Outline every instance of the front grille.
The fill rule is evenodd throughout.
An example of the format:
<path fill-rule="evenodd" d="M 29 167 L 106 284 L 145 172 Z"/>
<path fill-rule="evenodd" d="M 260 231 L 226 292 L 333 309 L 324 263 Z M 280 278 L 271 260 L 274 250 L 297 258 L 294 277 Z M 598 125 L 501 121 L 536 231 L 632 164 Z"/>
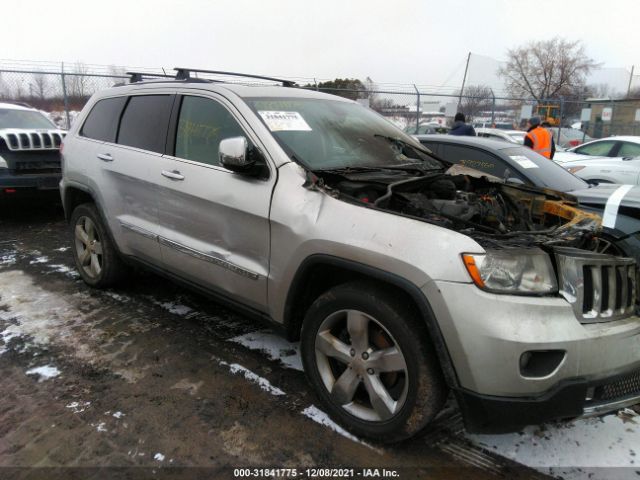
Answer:
<path fill-rule="evenodd" d="M 50 132 L 39 132 L 11 133 L 7 133 L 5 138 L 8 148 L 13 151 L 32 150 L 55 150 L 59 149 L 65 135 L 64 133 Z"/>
<path fill-rule="evenodd" d="M 601 385 L 596 387 L 593 396 L 593 402 L 606 402 L 614 400 L 624 399 L 626 397 L 632 397 L 640 395 L 640 371 L 635 372 L 620 378 L 614 382 Z"/>
<path fill-rule="evenodd" d="M 633 259 L 617 257 L 570 248 L 557 247 L 555 253 L 558 269 L 560 292 L 572 306 L 575 314 L 582 323 L 600 322 L 613 320 L 627 317 L 633 314 L 637 297 L 636 266 Z"/>

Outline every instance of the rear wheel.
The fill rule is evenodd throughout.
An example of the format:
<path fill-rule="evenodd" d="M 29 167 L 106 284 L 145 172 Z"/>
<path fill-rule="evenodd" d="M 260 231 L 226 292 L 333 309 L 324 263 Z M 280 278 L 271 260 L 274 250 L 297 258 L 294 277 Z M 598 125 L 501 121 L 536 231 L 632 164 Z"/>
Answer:
<path fill-rule="evenodd" d="M 99 288 L 106 288 L 117 282 L 123 274 L 124 266 L 115 248 L 112 243 L 100 216 L 94 204 L 86 203 L 75 208 L 71 216 L 70 223 L 74 257 L 77 268 L 83 280 L 91 286 Z"/>
<path fill-rule="evenodd" d="M 356 434 L 383 442 L 398 441 L 416 434 L 432 419 L 442 406 L 446 395 L 446 388 L 437 360 L 425 331 L 413 312 L 391 295 L 374 284 L 358 282 L 337 286 L 319 297 L 310 308 L 305 318 L 302 334 L 302 353 L 306 375 L 318 393 L 323 406 L 335 420 Z"/>

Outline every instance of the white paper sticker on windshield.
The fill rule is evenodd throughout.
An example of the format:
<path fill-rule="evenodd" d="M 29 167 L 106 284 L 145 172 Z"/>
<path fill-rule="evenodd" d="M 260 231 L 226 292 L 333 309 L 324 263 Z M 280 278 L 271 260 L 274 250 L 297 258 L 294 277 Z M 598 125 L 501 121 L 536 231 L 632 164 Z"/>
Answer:
<path fill-rule="evenodd" d="M 282 131 L 310 131 L 312 130 L 299 112 L 291 111 L 260 111 L 258 112 L 265 122 L 271 132 Z"/>
<path fill-rule="evenodd" d="M 536 168 L 540 168 L 536 164 L 525 156 L 523 155 L 512 155 L 514 156 L 510 156 L 510 158 L 523 168 L 527 169 Z"/>

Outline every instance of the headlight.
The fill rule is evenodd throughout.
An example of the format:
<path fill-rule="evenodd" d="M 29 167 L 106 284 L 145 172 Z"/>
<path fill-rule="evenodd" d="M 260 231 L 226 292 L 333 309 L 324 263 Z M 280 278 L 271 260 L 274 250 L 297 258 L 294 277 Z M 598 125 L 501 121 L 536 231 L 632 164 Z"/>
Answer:
<path fill-rule="evenodd" d="M 4 157 L 0 156 L 0 169 L 5 168 L 5 169 L 8 168 L 8 164 L 7 163 L 3 158 Z"/>
<path fill-rule="evenodd" d="M 480 288 L 489 292 L 525 295 L 537 295 L 555 292 L 558 290 L 556 277 L 549 256 L 540 249 L 512 249 L 508 250 L 489 250 L 484 254 L 463 254 L 462 257 L 466 268 L 475 284 Z"/>

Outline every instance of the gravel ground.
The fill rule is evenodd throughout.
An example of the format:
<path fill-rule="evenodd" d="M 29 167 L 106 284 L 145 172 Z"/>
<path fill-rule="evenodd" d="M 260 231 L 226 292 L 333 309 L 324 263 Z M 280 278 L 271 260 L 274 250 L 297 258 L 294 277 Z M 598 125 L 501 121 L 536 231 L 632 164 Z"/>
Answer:
<path fill-rule="evenodd" d="M 384 446 L 354 438 L 331 422 L 319 408 L 302 372 L 296 345 L 282 340 L 267 328 L 164 279 L 148 273 L 136 272 L 118 289 L 103 291 L 88 288 L 75 272 L 61 208 L 54 202 L 13 202 L 0 208 L 0 431 L 0 478 L 233 478 L 233 468 L 261 468 L 353 467 L 358 478 L 365 473 L 361 468 L 397 469 L 403 478 L 542 478 L 543 474 L 517 464 L 501 451 L 500 437 L 466 438 L 456 406 L 450 405 L 431 429 L 420 437 L 398 445 Z"/>

